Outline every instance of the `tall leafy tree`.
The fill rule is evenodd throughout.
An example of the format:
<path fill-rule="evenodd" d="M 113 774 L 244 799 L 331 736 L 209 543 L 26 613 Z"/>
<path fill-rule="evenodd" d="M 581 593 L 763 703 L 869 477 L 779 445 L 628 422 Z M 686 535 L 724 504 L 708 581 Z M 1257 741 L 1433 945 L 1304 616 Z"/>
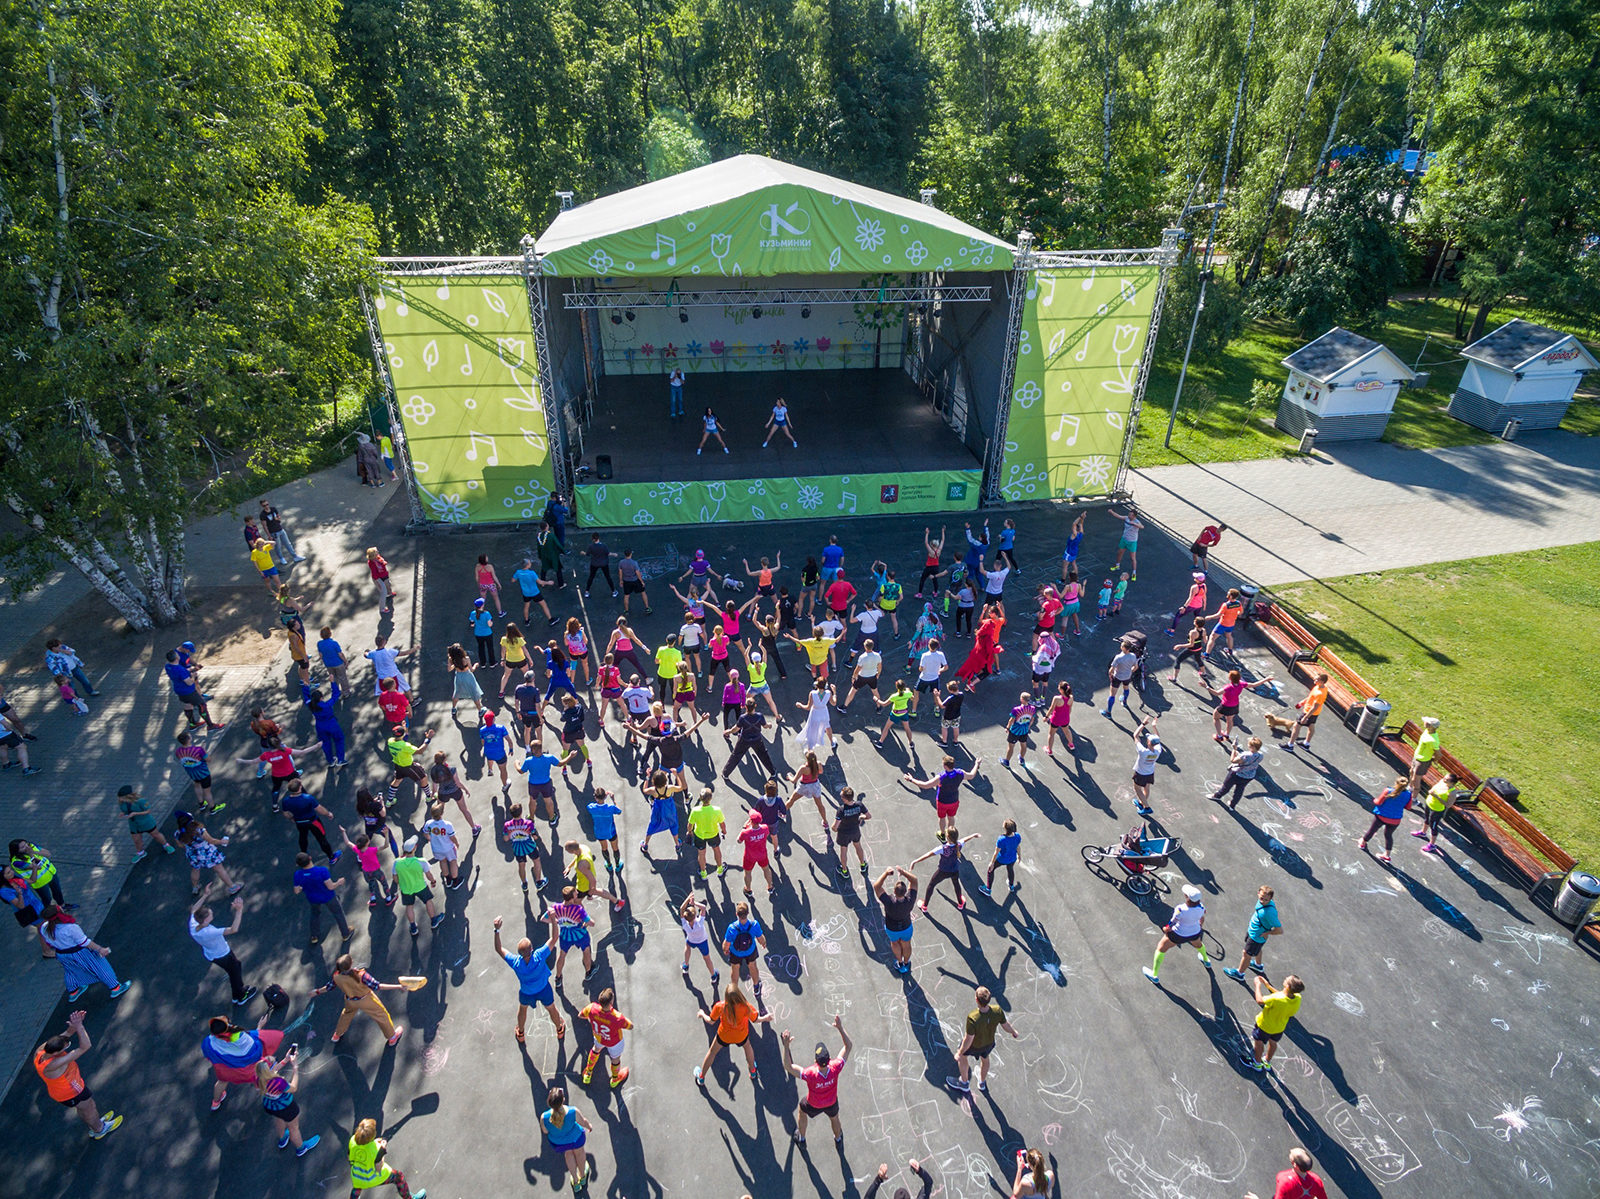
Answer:
<path fill-rule="evenodd" d="M 26 586 L 57 561 L 71 562 L 136 630 L 172 621 L 185 611 L 184 523 L 211 457 L 249 462 L 301 441 L 315 407 L 360 368 L 354 292 L 373 230 L 364 209 L 332 195 L 305 203 L 294 196 L 318 115 L 308 84 L 329 70 L 331 3 L 247 0 L 230 8 L 140 0 L 109 0 L 97 5 L 13 5 L 0 35 L 0 312 L 5 320 L 7 369 L 0 377 L 0 497 L 26 529 L 0 543 L 16 587 Z"/>

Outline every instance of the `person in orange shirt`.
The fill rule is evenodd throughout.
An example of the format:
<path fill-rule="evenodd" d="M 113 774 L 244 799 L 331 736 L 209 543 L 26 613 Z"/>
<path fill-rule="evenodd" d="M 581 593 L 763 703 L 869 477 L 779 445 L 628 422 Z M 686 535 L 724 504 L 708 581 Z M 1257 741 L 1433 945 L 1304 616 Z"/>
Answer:
<path fill-rule="evenodd" d="M 745 997 L 736 982 L 730 982 L 724 992 L 724 998 L 712 1007 L 709 1014 L 703 1011 L 697 1013 L 705 1024 L 716 1027 L 716 1034 L 701 1064 L 694 1072 L 695 1082 L 703 1088 L 705 1073 L 724 1048 L 731 1046 L 743 1046 L 752 1083 L 757 1080 L 757 1071 L 753 1047 L 749 1043 L 750 1027 L 752 1023 L 770 1023 L 773 1018 L 771 1014 L 758 1012 Z"/>
<path fill-rule="evenodd" d="M 1294 726 L 1286 749 L 1293 751 L 1301 728 L 1305 729 L 1306 733 L 1303 744 L 1309 747 L 1313 735 L 1316 721 L 1328 697 L 1328 674 L 1319 672 L 1315 677 L 1312 687 L 1305 700 L 1295 706 L 1302 712 Z"/>
<path fill-rule="evenodd" d="M 33 1057 L 34 1068 L 45 1085 L 50 1098 L 62 1106 L 74 1111 L 90 1130 L 91 1139 L 99 1140 L 121 1125 L 124 1117 L 108 1109 L 102 1116 L 87 1085 L 83 1079 L 77 1062 L 93 1045 L 83 1023 L 86 1013 L 80 1009 L 70 1014 L 66 1030 L 50 1038 L 37 1048 Z"/>

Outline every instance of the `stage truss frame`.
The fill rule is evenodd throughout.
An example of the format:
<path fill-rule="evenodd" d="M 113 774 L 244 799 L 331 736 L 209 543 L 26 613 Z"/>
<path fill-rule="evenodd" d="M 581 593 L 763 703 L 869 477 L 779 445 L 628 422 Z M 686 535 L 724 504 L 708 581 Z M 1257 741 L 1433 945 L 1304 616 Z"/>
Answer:
<path fill-rule="evenodd" d="M 568 293 L 564 298 L 564 307 L 569 310 L 597 310 L 639 308 L 718 307 L 767 305 L 814 305 L 907 304 L 965 302 L 988 303 L 992 295 L 990 286 L 934 286 L 888 286 L 880 288 L 724 289 L 707 291 L 655 290 L 597 290 L 591 293 Z"/>

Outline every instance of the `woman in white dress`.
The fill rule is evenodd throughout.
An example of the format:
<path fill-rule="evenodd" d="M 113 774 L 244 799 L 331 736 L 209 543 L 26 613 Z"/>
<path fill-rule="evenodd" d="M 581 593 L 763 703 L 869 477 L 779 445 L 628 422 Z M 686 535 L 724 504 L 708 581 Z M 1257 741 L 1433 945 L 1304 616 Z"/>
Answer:
<path fill-rule="evenodd" d="M 825 748 L 830 751 L 835 749 L 828 708 L 837 701 L 834 688 L 829 686 L 824 688 L 813 688 L 805 703 L 797 704 L 800 708 L 809 710 L 809 715 L 799 737 L 799 747 L 802 751 L 809 750 L 821 753 Z"/>

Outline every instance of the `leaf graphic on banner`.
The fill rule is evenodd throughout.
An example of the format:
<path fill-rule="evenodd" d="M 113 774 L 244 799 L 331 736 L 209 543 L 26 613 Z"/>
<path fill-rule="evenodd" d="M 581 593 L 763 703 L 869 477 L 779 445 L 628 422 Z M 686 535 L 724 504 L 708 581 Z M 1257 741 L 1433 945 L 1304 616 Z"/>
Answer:
<path fill-rule="evenodd" d="M 1124 418 L 1121 412 L 1114 410 L 1105 410 L 1106 423 L 1113 428 L 1120 430 L 1124 427 Z"/>
<path fill-rule="evenodd" d="M 537 412 L 542 410 L 539 401 L 535 398 L 528 399 L 521 397 L 502 396 L 502 401 L 509 406 L 522 411 Z"/>
<path fill-rule="evenodd" d="M 830 270 L 838 269 L 842 260 L 842 254 L 840 246 L 835 246 L 830 252 L 828 261 Z"/>
<path fill-rule="evenodd" d="M 1057 330 L 1049 342 L 1046 353 L 1046 359 L 1053 359 L 1063 348 L 1065 341 L 1065 328 Z"/>
<path fill-rule="evenodd" d="M 543 451 L 548 447 L 544 435 L 536 431 L 525 428 L 521 428 L 522 435 L 526 443 L 538 450 Z"/>
<path fill-rule="evenodd" d="M 423 349 L 423 360 L 429 371 L 439 362 L 440 355 L 436 340 L 430 340 Z"/>
<path fill-rule="evenodd" d="M 494 312 L 501 316 L 508 316 L 508 310 L 505 303 L 497 293 L 485 287 L 482 291 L 485 301 Z"/>

